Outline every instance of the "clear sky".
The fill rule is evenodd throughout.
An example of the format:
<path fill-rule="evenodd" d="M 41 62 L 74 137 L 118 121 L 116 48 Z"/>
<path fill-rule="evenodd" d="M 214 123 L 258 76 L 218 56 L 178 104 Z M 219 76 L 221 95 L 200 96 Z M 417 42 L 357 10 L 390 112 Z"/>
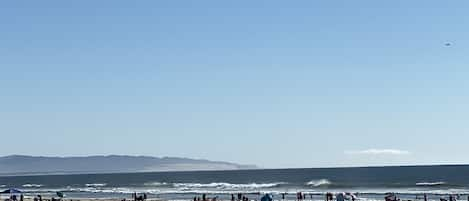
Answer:
<path fill-rule="evenodd" d="M 76 156 L 102 154 L 119 154 L 186 157 L 254 164 L 264 167 L 309 167 L 412 164 L 469 163 L 469 5 L 469 1 L 415 0 L 378 1 L 374 0 L 312 1 L 152 1 L 32 1 L 1 1 L 0 6 L 0 135 L 2 143 L 0 155 L 19 154 L 57 156 Z"/>

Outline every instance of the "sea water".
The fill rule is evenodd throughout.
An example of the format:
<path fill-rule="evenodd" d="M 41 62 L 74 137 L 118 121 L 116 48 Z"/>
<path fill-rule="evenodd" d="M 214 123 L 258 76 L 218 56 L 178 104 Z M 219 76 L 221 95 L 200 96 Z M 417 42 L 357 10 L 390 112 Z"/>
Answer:
<path fill-rule="evenodd" d="M 257 200 L 265 193 L 272 193 L 277 201 L 282 198 L 281 193 L 287 193 L 287 199 L 292 200 L 296 199 L 296 192 L 308 193 L 307 200 L 324 200 L 324 193 L 329 192 L 335 193 L 344 192 L 357 193 L 359 198 L 363 200 L 384 200 L 384 194 L 388 192 L 396 192 L 401 199 L 423 199 L 422 194 L 427 194 L 430 199 L 437 200 L 441 197 L 451 194 L 460 196 L 460 199 L 466 200 L 469 193 L 469 166 L 424 166 L 390 167 L 344 168 L 283 169 L 253 170 L 219 171 L 171 172 L 136 173 L 94 174 L 53 175 L 7 176 L 0 176 L 0 188 L 17 188 L 29 195 L 41 194 L 52 196 L 58 191 L 64 192 L 68 198 L 130 198 L 132 193 L 147 193 L 149 197 L 176 200 L 187 200 L 205 193 L 209 197 L 229 200 L 232 194 L 245 193 L 250 199 Z"/>

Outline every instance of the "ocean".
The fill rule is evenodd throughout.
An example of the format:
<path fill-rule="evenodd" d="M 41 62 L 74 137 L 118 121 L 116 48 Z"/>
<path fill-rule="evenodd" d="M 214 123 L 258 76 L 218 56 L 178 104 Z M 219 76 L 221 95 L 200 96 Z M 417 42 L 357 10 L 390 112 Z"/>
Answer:
<path fill-rule="evenodd" d="M 277 201 L 281 197 L 281 193 L 288 193 L 287 198 L 292 200 L 296 199 L 296 192 L 300 191 L 308 194 L 308 200 L 324 200 L 324 192 L 348 192 L 357 193 L 359 198 L 363 200 L 384 200 L 385 192 L 395 192 L 403 199 L 422 199 L 422 193 L 428 194 L 430 199 L 437 200 L 442 196 L 451 194 L 460 195 L 460 199 L 466 200 L 469 193 L 469 166 L 460 165 L 458 166 L 423 166 L 389 167 L 343 168 L 282 169 L 222 171 L 170 172 L 134 173 L 96 174 L 54 175 L 12 176 L 0 176 L 0 188 L 6 188 L 15 187 L 30 195 L 40 194 L 53 196 L 55 192 L 60 191 L 65 193 L 68 198 L 130 198 L 132 193 L 146 193 L 151 197 L 156 197 L 171 200 L 187 200 L 205 193 L 210 197 L 217 196 L 222 199 L 229 199 L 231 193 L 245 193 L 249 198 L 258 200 L 263 193 L 272 193 Z"/>

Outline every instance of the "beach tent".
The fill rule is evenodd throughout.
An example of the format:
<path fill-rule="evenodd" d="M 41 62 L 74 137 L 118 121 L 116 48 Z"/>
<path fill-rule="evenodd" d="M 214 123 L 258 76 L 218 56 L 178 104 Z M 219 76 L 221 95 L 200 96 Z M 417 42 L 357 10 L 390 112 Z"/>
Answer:
<path fill-rule="evenodd" d="M 61 198 L 65 197 L 64 196 L 63 192 L 56 192 L 57 196 Z"/>
<path fill-rule="evenodd" d="M 273 201 L 273 198 L 270 196 L 272 195 L 266 194 L 261 198 L 261 201 Z"/>
<path fill-rule="evenodd" d="M 23 193 L 19 190 L 14 188 L 10 188 L 10 189 L 5 190 L 1 192 L 0 193 L 1 194 L 19 194 Z"/>
<path fill-rule="evenodd" d="M 19 190 L 14 188 L 11 188 L 0 192 L 0 194 L 10 194 L 10 198 L 13 194 L 19 194 L 23 193 Z"/>
<path fill-rule="evenodd" d="M 348 200 L 357 200 L 358 199 L 356 195 L 352 193 L 347 192 L 346 194 L 345 192 L 345 199 Z"/>
<path fill-rule="evenodd" d="M 397 196 L 393 193 L 386 193 L 385 200 L 386 201 L 396 201 L 397 200 Z"/>
<path fill-rule="evenodd" d="M 340 193 L 336 195 L 336 200 L 339 201 L 344 201 L 345 199 L 345 197 L 343 193 Z"/>

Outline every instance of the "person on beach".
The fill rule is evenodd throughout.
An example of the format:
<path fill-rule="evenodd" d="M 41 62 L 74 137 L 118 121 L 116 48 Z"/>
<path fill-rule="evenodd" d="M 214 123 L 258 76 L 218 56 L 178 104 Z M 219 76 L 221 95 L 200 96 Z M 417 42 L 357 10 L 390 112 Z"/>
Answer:
<path fill-rule="evenodd" d="M 231 201 L 235 201 L 235 197 L 234 194 L 231 194 Z"/>
<path fill-rule="evenodd" d="M 285 194 L 287 193 L 282 193 L 282 200 L 285 200 Z M 469 197 L 468 196 L 468 201 L 469 201 Z"/>
<path fill-rule="evenodd" d="M 326 200 L 328 201 L 332 201 L 333 199 L 333 194 L 328 192 L 326 195 Z"/>
<path fill-rule="evenodd" d="M 206 196 L 206 194 L 204 194 L 203 193 L 202 198 L 203 201 L 207 201 Z"/>

